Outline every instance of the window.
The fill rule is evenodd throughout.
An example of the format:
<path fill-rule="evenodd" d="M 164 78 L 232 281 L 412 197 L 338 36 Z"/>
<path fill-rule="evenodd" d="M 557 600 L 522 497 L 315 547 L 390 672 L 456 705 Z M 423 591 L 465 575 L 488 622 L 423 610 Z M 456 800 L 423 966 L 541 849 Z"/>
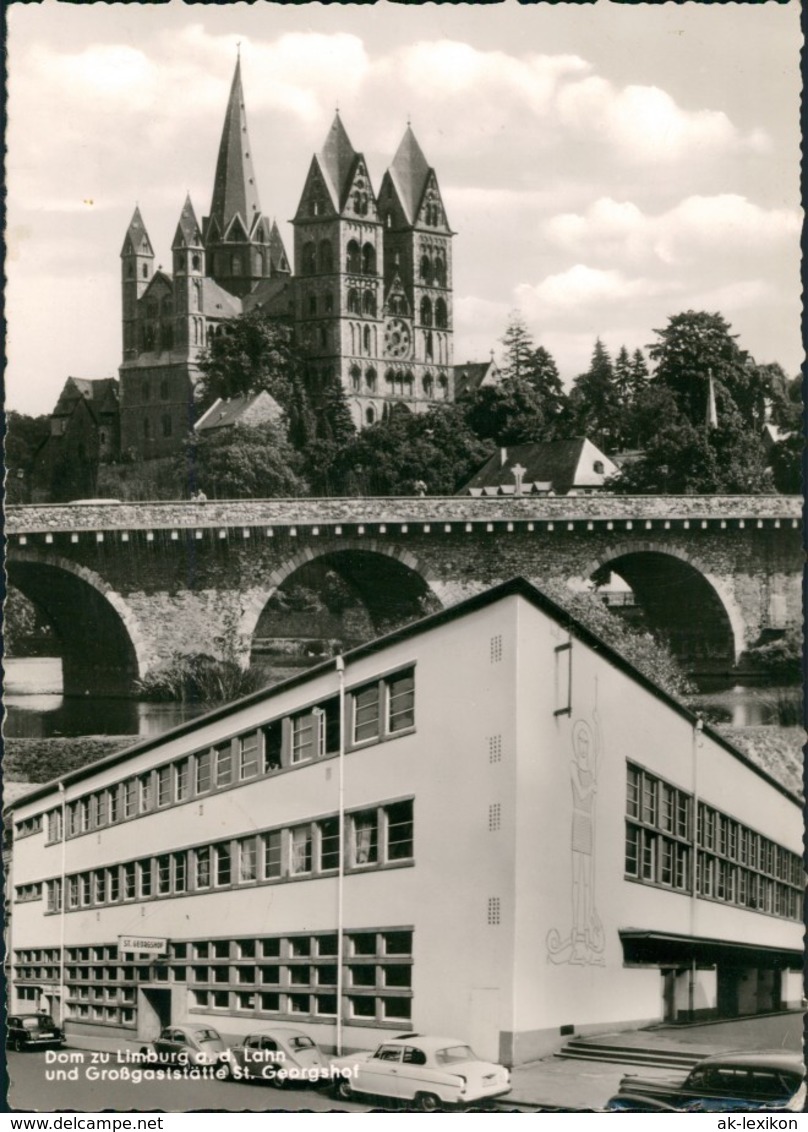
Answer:
<path fill-rule="evenodd" d="M 171 890 L 171 859 L 169 855 L 162 855 L 157 858 L 157 891 L 159 895 L 163 895 L 168 894 Z"/>
<path fill-rule="evenodd" d="M 112 786 L 108 792 L 108 812 L 110 825 L 116 823 L 120 820 L 120 786 Z"/>
<path fill-rule="evenodd" d="M 378 861 L 378 817 L 376 811 L 369 811 L 360 814 L 354 815 L 352 819 L 353 838 L 352 855 L 354 865 L 359 866 L 373 864 Z"/>
<path fill-rule="evenodd" d="M 169 804 L 172 800 L 171 793 L 171 774 L 172 768 L 169 766 L 164 766 L 157 769 L 157 802 L 158 806 L 164 806 Z"/>
<path fill-rule="evenodd" d="M 414 726 L 414 674 L 412 670 L 400 675 L 391 679 L 388 684 L 388 729 L 391 733 Z"/>
<path fill-rule="evenodd" d="M 264 875 L 266 879 L 273 879 L 281 876 L 281 831 L 273 831 L 263 835 L 264 851 Z"/>
<path fill-rule="evenodd" d="M 196 757 L 196 793 L 199 794 L 209 791 L 211 787 L 211 756 L 210 752 L 201 752 Z"/>
<path fill-rule="evenodd" d="M 627 877 L 685 892 L 690 890 L 689 870 L 691 849 L 682 832 L 686 834 L 689 796 L 675 787 L 630 764 L 627 768 L 626 803 L 627 817 L 624 868 Z"/>
<path fill-rule="evenodd" d="M 215 749 L 216 783 L 217 788 L 225 786 L 230 784 L 232 780 L 232 754 L 230 740 Z"/>
<path fill-rule="evenodd" d="M 186 799 L 189 795 L 189 759 L 182 760 L 174 765 L 174 788 L 176 801 L 180 802 Z"/>
<path fill-rule="evenodd" d="M 257 878 L 257 845 L 255 836 L 238 841 L 239 883 L 254 882 Z"/>
<path fill-rule="evenodd" d="M 281 756 L 282 750 L 282 720 L 277 720 L 263 727 L 264 745 L 264 772 L 266 773 L 280 768 L 282 764 Z"/>
<path fill-rule="evenodd" d="M 250 734 L 240 737 L 238 741 L 239 745 L 239 777 L 241 781 L 257 776 L 259 767 L 259 737 L 258 732 L 251 732 Z"/>
<path fill-rule="evenodd" d="M 186 854 L 183 852 L 173 854 L 173 888 L 175 893 L 181 893 L 186 891 L 187 882 L 186 875 Z"/>
<path fill-rule="evenodd" d="M 123 869 L 124 891 L 124 900 L 134 899 L 136 895 L 136 878 L 135 865 L 132 861 L 124 864 Z"/>
<path fill-rule="evenodd" d="M 315 745 L 317 736 L 316 729 L 316 718 L 312 711 L 292 718 L 291 725 L 292 734 L 291 747 L 291 764 L 296 764 L 313 758 L 315 753 Z"/>
<path fill-rule="evenodd" d="M 290 875 L 298 875 L 310 873 L 312 866 L 312 846 L 311 825 L 306 825 L 291 830 L 290 857 Z"/>
<path fill-rule="evenodd" d="M 152 861 L 148 858 L 137 863 L 138 881 L 138 893 L 141 898 L 149 898 L 152 894 Z"/>
<path fill-rule="evenodd" d="M 380 689 L 377 683 L 353 693 L 353 699 L 354 743 L 360 743 L 380 736 Z"/>
<path fill-rule="evenodd" d="M 47 816 L 47 838 L 49 842 L 61 841 L 63 832 L 62 827 L 62 809 L 56 809 L 49 812 Z"/>
<path fill-rule="evenodd" d="M 215 868 L 216 886 L 222 886 L 231 884 L 231 848 L 229 843 L 224 843 L 215 847 L 214 851 L 215 855 Z"/>
<path fill-rule="evenodd" d="M 142 813 L 148 812 L 152 807 L 153 802 L 152 789 L 152 776 L 150 771 L 138 778 L 139 811 Z"/>
<path fill-rule="evenodd" d="M 386 857 L 388 861 L 412 858 L 413 854 L 413 800 L 409 800 L 387 806 L 385 810 L 387 837 L 387 846 Z"/>
<path fill-rule="evenodd" d="M 108 898 L 110 903 L 117 902 L 120 898 L 120 874 L 118 866 L 113 866 L 107 870 L 108 890 Z"/>
<path fill-rule="evenodd" d="M 200 847 L 195 852 L 195 889 L 210 888 L 210 849 L 207 847 Z"/>
<path fill-rule="evenodd" d="M 318 823 L 319 843 L 320 850 L 319 863 L 320 872 L 338 868 L 340 855 L 339 822 L 338 818 L 330 818 Z"/>
<path fill-rule="evenodd" d="M 129 779 L 123 784 L 124 804 L 124 818 L 129 818 L 134 816 L 136 812 L 137 802 L 137 783 L 135 779 Z"/>

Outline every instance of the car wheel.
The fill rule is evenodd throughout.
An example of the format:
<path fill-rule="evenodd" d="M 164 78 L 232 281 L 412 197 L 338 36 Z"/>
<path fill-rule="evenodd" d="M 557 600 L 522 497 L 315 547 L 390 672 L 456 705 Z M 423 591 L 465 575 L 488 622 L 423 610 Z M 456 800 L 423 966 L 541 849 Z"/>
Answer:
<path fill-rule="evenodd" d="M 347 1101 L 353 1099 L 353 1090 L 349 1079 L 345 1078 L 341 1078 L 336 1085 L 336 1095 L 341 1099 Z"/>
<path fill-rule="evenodd" d="M 24 1050 L 25 1046 L 24 1042 L 19 1039 L 14 1039 L 11 1044 L 11 1048 L 16 1052 L 21 1052 Z"/>
<path fill-rule="evenodd" d="M 418 1093 L 415 1098 L 415 1104 L 419 1111 L 426 1112 L 437 1112 L 442 1110 L 442 1103 L 437 1095 L 430 1093 Z"/>

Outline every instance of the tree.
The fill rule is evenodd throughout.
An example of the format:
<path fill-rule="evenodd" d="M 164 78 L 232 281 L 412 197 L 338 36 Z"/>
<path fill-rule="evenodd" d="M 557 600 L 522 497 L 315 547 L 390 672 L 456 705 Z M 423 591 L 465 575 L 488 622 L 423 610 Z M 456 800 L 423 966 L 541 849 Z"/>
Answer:
<path fill-rule="evenodd" d="M 343 493 L 370 495 L 410 495 L 417 491 L 420 483 L 429 494 L 451 495 L 468 479 L 492 452 L 494 446 L 478 438 L 467 425 L 462 408 L 452 405 L 435 407 L 424 414 L 411 414 L 405 410 L 392 413 L 383 420 L 362 430 L 351 443 L 341 448 L 330 470 L 331 480 Z M 323 486 L 319 481 L 320 469 L 311 469 L 315 485 L 321 491 Z"/>
<path fill-rule="evenodd" d="M 532 419 L 523 430 L 525 440 L 546 438 L 553 434 L 556 424 L 566 404 L 566 397 L 555 360 L 544 346 L 536 347 L 520 313 L 514 310 L 502 339 L 505 350 L 503 362 L 501 387 L 506 391 L 504 402 L 511 401 L 511 408 L 505 408 L 497 398 L 489 397 L 489 403 L 482 405 L 475 417 L 485 431 L 479 434 L 495 436 L 494 432 L 482 425 L 481 416 L 490 408 L 499 418 L 509 420 L 506 429 L 512 435 L 519 430 L 512 417 L 521 413 Z M 521 441 L 512 438 L 500 440 L 500 443 L 517 443 Z M 525 386 L 529 386 L 535 396 L 531 397 Z"/>
<path fill-rule="evenodd" d="M 505 349 L 502 368 L 502 376 L 507 379 L 529 378 L 532 368 L 532 362 L 535 346 L 532 338 L 519 311 L 512 311 L 509 318 L 509 322 L 501 340 Z"/>
<path fill-rule="evenodd" d="M 265 498 L 306 495 L 309 487 L 302 474 L 300 457 L 287 439 L 281 427 L 273 423 L 265 423 L 254 427 L 240 426 L 198 434 L 191 438 L 178 462 L 190 493 L 199 489 L 209 498 Z"/>
<path fill-rule="evenodd" d="M 481 439 L 492 440 L 498 445 L 509 445 L 541 440 L 547 438 L 548 428 L 546 416 L 539 396 L 530 382 L 523 378 L 505 376 L 498 384 L 479 388 L 467 403 L 465 409 L 466 419 L 471 430 Z"/>
<path fill-rule="evenodd" d="M 589 369 L 575 379 L 569 399 L 569 418 L 572 431 L 588 438 L 605 451 L 614 451 L 619 444 L 621 421 L 621 407 L 615 383 L 615 377 L 611 357 L 599 337 L 595 344 Z"/>
<path fill-rule="evenodd" d="M 199 362 L 201 377 L 195 389 L 200 409 L 208 408 L 217 398 L 227 399 L 267 390 L 291 416 L 294 410 L 294 384 L 301 367 L 299 356 L 293 347 L 291 327 L 283 320 L 269 317 L 258 308 L 223 324 Z"/>
<path fill-rule="evenodd" d="M 749 428 L 761 428 L 765 420 L 768 387 L 766 370 L 757 366 L 747 352 L 740 349 L 728 323 L 719 313 L 697 312 L 690 310 L 669 318 L 668 327 L 655 331 L 660 340 L 648 347 L 655 364 L 654 380 L 672 391 L 681 412 L 696 426 L 708 423 L 711 384 L 717 399 L 724 390 Z"/>
<path fill-rule="evenodd" d="M 11 410 L 6 417 L 6 428 L 4 449 L 7 474 L 5 484 L 7 504 L 30 502 L 31 477 L 34 469 L 35 456 L 50 434 L 51 423 L 48 414 L 34 417 Z"/>

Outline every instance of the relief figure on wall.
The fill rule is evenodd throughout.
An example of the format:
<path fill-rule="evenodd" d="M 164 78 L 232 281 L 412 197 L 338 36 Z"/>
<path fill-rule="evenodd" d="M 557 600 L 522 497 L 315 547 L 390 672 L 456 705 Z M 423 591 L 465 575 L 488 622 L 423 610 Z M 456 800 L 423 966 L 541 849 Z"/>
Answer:
<path fill-rule="evenodd" d="M 571 843 L 572 891 L 572 927 L 568 937 L 563 938 L 555 927 L 547 935 L 548 958 L 551 962 L 581 965 L 603 965 L 604 936 L 602 923 L 595 907 L 595 868 L 597 780 L 601 741 L 597 708 L 592 712 L 592 723 L 584 719 L 577 720 L 572 727 L 572 752 L 570 762 L 570 775 L 572 795 Z"/>

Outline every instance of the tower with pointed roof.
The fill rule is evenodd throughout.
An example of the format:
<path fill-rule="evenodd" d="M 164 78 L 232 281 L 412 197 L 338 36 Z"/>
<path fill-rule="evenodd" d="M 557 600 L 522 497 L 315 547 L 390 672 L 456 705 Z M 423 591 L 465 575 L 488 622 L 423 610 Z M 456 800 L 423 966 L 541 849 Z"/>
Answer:
<path fill-rule="evenodd" d="M 210 212 L 200 226 L 189 195 L 185 198 L 171 247 L 171 272 L 153 268 L 155 255 L 139 210 L 135 210 L 122 250 L 123 326 L 123 361 L 121 367 L 121 449 L 140 458 L 166 456 L 180 449 L 194 421 L 194 388 L 199 376 L 199 359 L 215 334 L 221 333 L 226 323 L 252 306 L 270 301 L 288 304 L 281 296 L 290 279 L 290 267 L 278 227 L 261 213 L 246 122 L 239 59 L 232 80 L 216 167 Z"/>

